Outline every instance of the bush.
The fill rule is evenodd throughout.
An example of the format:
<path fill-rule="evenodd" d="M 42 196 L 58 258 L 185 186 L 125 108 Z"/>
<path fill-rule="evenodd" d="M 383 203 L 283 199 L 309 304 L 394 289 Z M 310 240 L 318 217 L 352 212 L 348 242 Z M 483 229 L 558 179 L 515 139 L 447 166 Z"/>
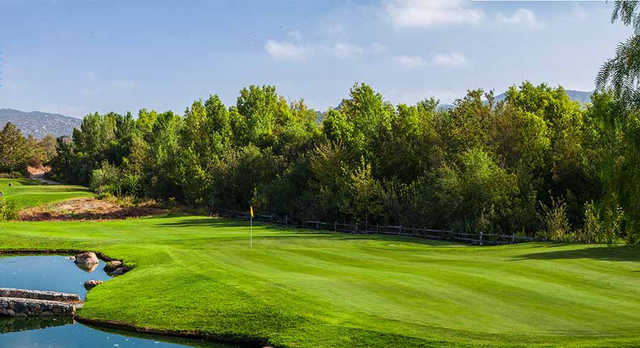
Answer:
<path fill-rule="evenodd" d="M 101 192 L 97 194 L 96 198 L 100 200 L 104 200 L 108 201 L 114 199 L 113 195 L 111 193 L 107 192 Z"/>
<path fill-rule="evenodd" d="M 543 211 L 542 218 L 544 229 L 542 232 L 542 236 L 546 239 L 556 241 L 569 241 L 573 238 L 567 214 L 567 204 L 561 199 L 556 200 L 552 197 L 551 207 L 541 203 L 542 211 Z"/>
<path fill-rule="evenodd" d="M 9 201 L 5 201 L 4 197 L 0 197 L 0 221 L 4 221 L 15 220 L 18 218 L 18 212 L 16 207 L 14 203 Z"/>
<path fill-rule="evenodd" d="M 616 205 L 611 208 L 598 209 L 594 202 L 590 201 L 585 204 L 585 212 L 584 225 L 581 233 L 577 235 L 577 240 L 584 243 L 602 243 L 611 244 L 615 243 L 617 239 L 623 235 L 624 212 L 620 206 Z"/>
<path fill-rule="evenodd" d="M 599 211 L 595 205 L 594 201 L 590 201 L 585 204 L 584 221 L 583 229 L 576 236 L 578 241 L 584 243 L 597 243 L 602 234 L 602 225 Z"/>
<path fill-rule="evenodd" d="M 599 242 L 610 244 L 614 244 L 618 238 L 618 237 L 623 235 L 623 230 L 624 212 L 622 208 L 616 204 L 615 206 L 604 210 L 603 214 L 603 222 Z M 629 244 L 633 244 L 633 243 L 629 241 Z"/>
<path fill-rule="evenodd" d="M 117 196 L 121 194 L 121 172 L 117 167 L 113 166 L 106 162 L 104 162 L 100 169 L 92 170 L 90 181 L 90 188 L 96 193 L 100 195 L 106 193 Z"/>

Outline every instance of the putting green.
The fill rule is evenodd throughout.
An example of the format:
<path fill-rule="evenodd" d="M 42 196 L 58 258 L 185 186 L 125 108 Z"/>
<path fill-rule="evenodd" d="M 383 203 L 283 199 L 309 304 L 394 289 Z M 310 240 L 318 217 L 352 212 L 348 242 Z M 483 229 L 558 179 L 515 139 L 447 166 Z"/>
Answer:
<path fill-rule="evenodd" d="M 321 233 L 259 225 L 254 227 L 253 249 L 249 248 L 249 231 L 246 223 L 194 216 L 165 216 L 106 222 L 13 222 L 0 224 L 0 249 L 92 249 L 123 260 L 135 269 L 92 290 L 80 315 L 87 318 L 119 321 L 154 329 L 196 331 L 232 338 L 260 338 L 278 346 L 301 347 L 497 346 L 640 346 L 640 249 L 626 247 L 538 244 L 492 247 L 475 247 L 396 237 Z"/>

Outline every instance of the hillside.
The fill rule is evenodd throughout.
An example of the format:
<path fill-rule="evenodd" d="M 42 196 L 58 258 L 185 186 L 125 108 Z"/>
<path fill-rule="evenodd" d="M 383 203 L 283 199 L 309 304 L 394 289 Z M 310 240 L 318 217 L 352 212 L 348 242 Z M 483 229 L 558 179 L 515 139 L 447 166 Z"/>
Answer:
<path fill-rule="evenodd" d="M 573 90 L 565 90 L 566 94 L 568 95 L 571 100 L 576 101 L 582 104 L 588 103 L 592 99 L 590 99 L 593 92 L 589 92 Z M 503 93 L 496 96 L 496 101 L 501 101 L 505 99 L 506 97 L 505 93 Z"/>
<path fill-rule="evenodd" d="M 22 131 L 24 135 L 32 135 L 36 138 L 42 138 L 48 134 L 51 134 L 55 137 L 72 134 L 74 128 L 80 126 L 81 120 L 76 118 L 71 117 L 58 114 L 47 113 L 35 111 L 31 112 L 27 112 L 11 109 L 0 109 L 0 127 L 4 127 L 7 122 L 11 122 L 15 125 Z"/>
<path fill-rule="evenodd" d="M 571 100 L 576 101 L 582 104 L 588 103 L 592 99 L 590 99 L 593 92 L 589 92 L 573 90 L 565 90 L 567 94 Z M 454 108 L 454 104 L 440 104 L 438 109 L 449 110 Z M 505 99 L 505 93 L 502 93 L 496 96 L 496 101 L 501 101 Z"/>

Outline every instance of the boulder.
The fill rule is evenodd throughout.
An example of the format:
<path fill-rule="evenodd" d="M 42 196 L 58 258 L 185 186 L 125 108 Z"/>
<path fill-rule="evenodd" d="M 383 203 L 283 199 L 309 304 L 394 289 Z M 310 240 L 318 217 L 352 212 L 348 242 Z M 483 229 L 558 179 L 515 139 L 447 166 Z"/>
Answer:
<path fill-rule="evenodd" d="M 90 290 L 95 287 L 103 283 L 103 281 L 95 280 L 89 280 L 84 283 L 84 286 L 86 290 Z"/>
<path fill-rule="evenodd" d="M 116 268 L 114 271 L 110 272 L 110 275 L 114 276 L 118 276 L 123 274 L 129 271 L 129 269 L 125 266 L 121 266 L 123 267 Z"/>
<path fill-rule="evenodd" d="M 105 272 L 109 273 L 114 271 L 119 268 L 123 266 L 123 265 L 122 261 L 119 261 L 116 260 L 108 262 L 104 268 Z"/>
<path fill-rule="evenodd" d="M 75 256 L 75 260 L 74 261 L 77 266 L 82 269 L 90 273 L 94 271 L 97 267 L 99 263 L 99 260 L 94 252 L 84 252 Z"/>
<path fill-rule="evenodd" d="M 98 264 L 99 260 L 95 253 L 91 252 L 84 252 L 75 256 L 75 261 L 73 261 L 77 264 Z"/>

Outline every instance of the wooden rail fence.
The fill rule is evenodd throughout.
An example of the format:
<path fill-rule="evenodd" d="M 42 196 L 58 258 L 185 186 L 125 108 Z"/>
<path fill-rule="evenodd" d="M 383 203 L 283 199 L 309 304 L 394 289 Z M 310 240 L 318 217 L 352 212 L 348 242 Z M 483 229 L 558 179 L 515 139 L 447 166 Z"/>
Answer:
<path fill-rule="evenodd" d="M 377 234 L 403 236 L 421 238 L 433 240 L 453 241 L 475 245 L 497 245 L 512 244 L 536 241 L 544 241 L 541 239 L 517 235 L 514 233 L 509 235 L 505 234 L 473 233 L 465 233 L 446 230 L 414 227 L 410 227 L 399 225 L 369 225 L 342 223 L 335 221 L 330 223 L 322 221 L 312 220 L 299 220 L 285 215 L 281 216 L 273 214 L 254 214 L 254 221 L 269 223 L 283 226 L 357 234 Z M 217 210 L 210 213 L 225 217 L 246 220 L 250 219 L 249 213 L 242 212 L 231 210 Z"/>

